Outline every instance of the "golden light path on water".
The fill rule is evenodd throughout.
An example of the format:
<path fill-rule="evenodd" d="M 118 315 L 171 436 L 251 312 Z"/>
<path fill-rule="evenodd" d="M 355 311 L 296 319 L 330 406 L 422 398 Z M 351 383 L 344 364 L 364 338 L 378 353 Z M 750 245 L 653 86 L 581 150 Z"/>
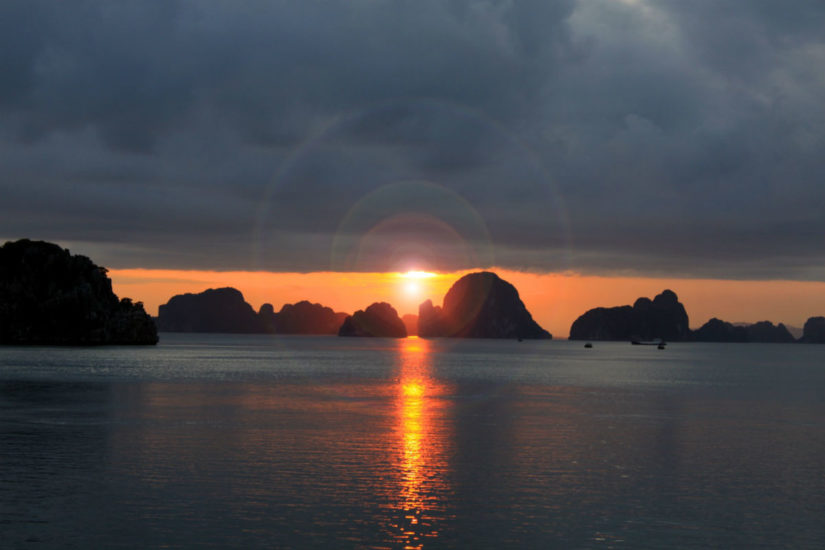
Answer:
<path fill-rule="evenodd" d="M 400 450 L 399 504 L 403 515 L 395 528 L 404 548 L 413 549 L 423 548 L 425 541 L 439 536 L 435 521 L 444 502 L 439 502 L 439 495 L 443 496 L 446 490 L 445 476 L 447 468 L 445 452 L 446 438 L 443 432 L 443 403 L 438 397 L 444 390 L 431 375 L 430 341 L 411 337 L 400 341 L 399 351 L 401 362 L 401 369 L 396 396 L 398 446 Z"/>

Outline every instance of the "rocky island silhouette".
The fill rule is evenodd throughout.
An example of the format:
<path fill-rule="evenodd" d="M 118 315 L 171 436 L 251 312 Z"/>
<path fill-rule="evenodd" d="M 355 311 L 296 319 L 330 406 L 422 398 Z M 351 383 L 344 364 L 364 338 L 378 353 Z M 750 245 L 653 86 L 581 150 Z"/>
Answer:
<path fill-rule="evenodd" d="M 339 330 L 338 335 L 349 337 L 382 337 L 403 338 L 407 336 L 406 327 L 395 309 L 389 304 L 384 302 L 370 304 L 365 310 L 358 310 L 351 316 L 347 316 Z"/>
<path fill-rule="evenodd" d="M 7 242 L 0 249 L 0 344 L 25 345 L 152 345 L 158 342 L 157 330 L 152 318 L 145 312 L 141 302 L 133 302 L 128 298 L 119 299 L 114 293 L 106 269 L 95 264 L 85 256 L 75 255 L 53 243 L 23 239 L 13 242 Z"/>
<path fill-rule="evenodd" d="M 466 275 L 455 282 L 444 297 L 443 306 L 434 306 L 429 299 L 420 305 L 418 319 L 418 332 L 421 337 L 507 338 L 520 339 L 551 339 L 552 335 L 537 324 L 521 300 L 515 287 L 492 272 L 479 272 Z"/>
<path fill-rule="evenodd" d="M 646 340 L 661 339 L 669 341 L 686 341 L 690 339 L 690 333 L 688 316 L 684 307 L 672 290 L 665 290 L 652 300 L 643 297 L 636 300 L 633 306 L 629 305 L 609 308 L 595 308 L 588 311 L 574 321 L 571 327 L 569 340 Z"/>
<path fill-rule="evenodd" d="M 311 303 L 305 299 L 294 304 L 285 304 L 276 314 L 271 304 L 263 304 L 258 314 L 264 323 L 266 331 L 278 334 L 337 334 L 340 327 L 348 315 L 317 303 Z"/>
<path fill-rule="evenodd" d="M 775 325 L 768 320 L 750 324 L 734 324 L 714 317 L 696 330 L 689 330 L 687 312 L 673 291 L 665 290 L 652 300 L 645 298 L 638 298 L 632 307 L 628 305 L 608 308 L 600 307 L 589 310 L 575 320 L 571 327 L 569 340 L 609 341 L 644 340 L 749 343 L 792 343 L 796 342 L 825 343 L 825 317 L 812 317 L 806 322 L 802 338 L 796 340 L 784 324 Z"/>
<path fill-rule="evenodd" d="M 733 342 L 792 343 L 797 341 L 782 323 L 775 325 L 769 321 L 762 321 L 752 324 L 736 325 L 716 318 L 712 318 L 700 328 L 692 332 L 692 340 L 699 342 Z"/>
<path fill-rule="evenodd" d="M 427 338 L 551 339 L 552 335 L 537 324 L 520 298 L 516 288 L 493 272 L 483 271 L 464 275 L 449 288 L 440 307 L 427 300 L 420 304 L 418 313 L 401 316 L 389 303 L 379 302 L 349 315 L 306 300 L 283 305 L 277 313 L 267 302 L 256 312 L 238 289 L 227 287 L 176 295 L 160 306 L 156 324 L 139 302 L 115 296 L 106 269 L 53 243 L 24 239 L 5 243 L 0 249 L 0 344 L 53 345 L 154 344 L 158 341 L 157 331 L 328 335 L 399 338 L 414 334 Z M 784 324 L 765 321 L 749 324 L 734 324 L 714 317 L 696 330 L 690 330 L 687 312 L 674 291 L 665 290 L 652 299 L 641 297 L 632 305 L 592 308 L 577 318 L 570 327 L 570 340 L 655 340 L 689 342 L 825 343 L 825 316 L 809 317 L 798 340 Z"/>
<path fill-rule="evenodd" d="M 803 335 L 800 340 L 800 342 L 807 343 L 814 343 L 825 344 L 825 317 L 821 316 L 816 316 L 808 319 L 805 324 L 803 330 Z"/>
<path fill-rule="evenodd" d="M 443 307 L 433 306 L 429 299 L 419 306 L 419 315 L 404 315 L 403 320 L 389 303 L 379 302 L 351 315 L 334 311 L 328 307 L 306 301 L 284 305 L 277 314 L 271 304 L 264 304 L 257 313 L 238 290 L 230 287 L 207 290 L 197 294 L 176 295 L 159 308 L 158 325 L 160 331 L 295 334 L 337 334 L 341 336 L 382 337 L 403 337 L 416 333 L 424 337 L 510 338 L 547 339 L 553 337 L 535 322 L 521 300 L 515 287 L 492 272 L 479 272 L 466 275 L 454 283 L 445 296 Z"/>
<path fill-rule="evenodd" d="M 159 330 L 167 332 L 246 333 L 336 335 L 347 314 L 333 311 L 331 308 L 304 300 L 294 304 L 285 304 L 277 314 L 272 305 L 268 303 L 262 305 L 257 313 L 245 300 L 243 294 L 237 289 L 229 287 L 208 290 L 195 294 L 190 293 L 174 296 L 165 304 L 159 306 L 158 323 Z"/>

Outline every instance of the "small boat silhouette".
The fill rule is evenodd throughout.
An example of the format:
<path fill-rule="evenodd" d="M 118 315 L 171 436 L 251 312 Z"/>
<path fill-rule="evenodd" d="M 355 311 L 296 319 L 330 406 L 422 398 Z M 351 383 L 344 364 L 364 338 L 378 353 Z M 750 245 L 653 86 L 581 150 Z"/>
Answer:
<path fill-rule="evenodd" d="M 632 345 L 637 345 L 658 346 L 661 350 L 666 346 L 666 342 L 661 339 L 657 339 L 648 341 L 635 339 L 630 341 Z"/>

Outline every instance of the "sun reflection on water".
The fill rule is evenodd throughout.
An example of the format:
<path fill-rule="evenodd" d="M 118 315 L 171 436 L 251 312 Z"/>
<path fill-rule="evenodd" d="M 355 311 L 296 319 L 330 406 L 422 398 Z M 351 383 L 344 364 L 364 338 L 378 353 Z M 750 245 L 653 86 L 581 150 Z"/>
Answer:
<path fill-rule="evenodd" d="M 446 440 L 443 430 L 443 402 L 440 398 L 444 388 L 431 376 L 430 342 L 423 339 L 409 338 L 399 342 L 400 374 L 396 398 L 400 472 L 399 483 L 399 517 L 394 527 L 401 542 L 409 549 L 423 548 L 425 541 L 434 539 L 438 535 L 436 519 L 444 505 L 440 499 L 446 491 L 446 463 L 445 452 Z"/>

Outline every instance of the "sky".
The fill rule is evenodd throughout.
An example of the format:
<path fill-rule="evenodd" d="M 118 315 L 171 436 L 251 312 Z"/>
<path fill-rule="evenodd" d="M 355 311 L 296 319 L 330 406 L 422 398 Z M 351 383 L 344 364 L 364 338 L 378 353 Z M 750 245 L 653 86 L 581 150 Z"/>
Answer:
<path fill-rule="evenodd" d="M 751 288 L 753 302 L 770 290 L 781 295 L 809 291 L 807 303 L 818 303 L 825 271 L 825 4 L 819 0 L 724 0 L 329 1 L 57 1 L 7 0 L 0 9 L 0 239 L 33 238 L 57 242 L 114 270 L 171 270 L 197 281 L 212 273 L 395 273 L 412 269 L 453 273 L 489 267 L 557 284 L 560 277 L 594 298 L 602 293 L 576 284 L 652 280 L 639 295 L 651 296 L 666 287 L 655 282 L 704 281 L 708 289 Z M 278 302 L 292 277 L 283 274 L 269 302 Z M 804 323 L 801 306 L 786 321 Z M 739 310 L 720 308 L 734 322 Z M 146 273 L 146 284 L 163 277 Z M 780 311 L 766 306 L 764 318 Z"/>

